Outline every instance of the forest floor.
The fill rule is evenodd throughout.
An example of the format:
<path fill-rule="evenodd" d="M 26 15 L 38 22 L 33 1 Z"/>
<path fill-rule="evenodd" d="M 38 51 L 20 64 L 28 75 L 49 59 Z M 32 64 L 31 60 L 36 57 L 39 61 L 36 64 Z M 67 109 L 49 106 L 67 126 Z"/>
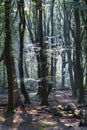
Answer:
<path fill-rule="evenodd" d="M 4 114 L 5 110 L 6 110 L 6 106 L 0 105 L 0 130 L 87 130 L 87 127 L 84 126 L 83 128 L 82 126 L 80 127 L 79 125 L 83 117 L 73 116 L 73 110 L 74 110 L 78 113 L 79 112 L 81 113 L 82 111 L 87 109 L 87 107 L 77 107 L 78 106 L 77 101 L 75 98 L 73 98 L 70 90 L 65 90 L 67 91 L 55 91 L 51 92 L 51 93 L 49 97 L 49 106 L 40 106 L 40 100 L 38 96 L 37 94 L 36 96 L 36 92 L 30 92 L 29 94 L 31 102 L 31 104 L 26 106 L 26 108 L 24 109 L 19 108 L 15 109 L 15 111 L 14 115 L 12 115 L 8 116 Z M 3 104 L 7 102 L 7 95 L 5 94 L 0 94 L 0 104 Z M 75 110 L 74 107 L 76 107 Z"/>

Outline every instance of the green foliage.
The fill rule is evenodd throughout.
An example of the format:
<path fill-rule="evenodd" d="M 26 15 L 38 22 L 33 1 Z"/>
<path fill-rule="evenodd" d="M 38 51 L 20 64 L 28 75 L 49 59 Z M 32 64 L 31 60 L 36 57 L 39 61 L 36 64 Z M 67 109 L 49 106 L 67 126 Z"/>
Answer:
<path fill-rule="evenodd" d="M 32 2 L 38 3 L 43 0 L 32 0 Z"/>
<path fill-rule="evenodd" d="M 37 3 L 38 0 L 31 0 L 36 3 Z"/>

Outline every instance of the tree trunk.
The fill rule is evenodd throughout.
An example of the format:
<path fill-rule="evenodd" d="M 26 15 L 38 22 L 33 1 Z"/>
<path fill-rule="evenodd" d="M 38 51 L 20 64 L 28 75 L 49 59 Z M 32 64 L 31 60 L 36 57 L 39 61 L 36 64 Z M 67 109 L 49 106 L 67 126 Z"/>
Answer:
<path fill-rule="evenodd" d="M 9 2 L 5 2 L 5 17 L 6 15 L 5 20 L 5 28 L 6 32 L 5 45 L 5 62 L 7 70 L 8 84 L 8 111 L 10 111 L 14 106 L 18 107 L 16 106 L 23 106 L 23 104 L 20 97 L 19 90 L 17 82 L 17 80 L 15 66 L 14 57 L 12 55 L 12 39 L 11 32 L 11 28 L 10 17 L 11 19 L 10 15 L 11 3 Z"/>
<path fill-rule="evenodd" d="M 54 66 L 54 65 L 55 61 L 55 60 L 51 55 L 51 71 L 52 81 L 50 86 L 51 90 L 54 86 L 54 80 L 56 75 L 54 74 L 56 74 L 54 70 L 55 70 L 55 68 L 53 68 L 57 66 Z M 51 11 L 50 9 L 50 14 L 51 20 L 50 18 L 51 22 L 51 36 L 55 35 L 54 34 L 54 29 L 53 22 L 53 18 L 54 14 L 53 16 L 54 10 L 54 4 L 55 0 L 52 0 Z M 53 43 L 53 37 L 51 40 L 51 46 Z M 53 45 L 52 48 L 53 50 Z"/>
<path fill-rule="evenodd" d="M 14 96 L 14 106 L 17 107 L 19 106 L 24 107 L 24 105 L 21 99 L 19 90 L 17 82 L 17 78 L 16 74 L 15 63 L 13 55 L 11 60 L 12 62 L 12 68 L 13 66 L 12 72 L 15 80 L 14 81 L 14 92 L 13 90 Z"/>
<path fill-rule="evenodd" d="M 24 103 L 26 104 L 30 104 L 30 102 L 28 94 L 25 88 L 24 82 L 24 78 L 23 65 L 23 49 L 24 43 L 23 44 L 24 40 L 25 25 L 25 20 L 24 5 L 24 0 L 20 1 L 22 0 L 18 1 L 18 6 L 20 19 L 19 28 L 20 43 L 19 56 L 19 68 L 20 82 L 21 91 L 23 95 L 25 100 Z"/>
<path fill-rule="evenodd" d="M 5 60 L 4 58 L 3 65 L 3 85 L 2 85 L 4 89 L 6 86 L 6 68 L 5 64 Z"/>
<path fill-rule="evenodd" d="M 5 1 L 5 35 L 6 33 L 5 38 L 5 59 L 7 72 L 8 84 L 8 106 L 7 111 L 9 112 L 13 112 L 14 110 L 13 94 L 13 90 L 14 86 L 13 82 L 14 80 L 12 70 L 12 60 L 11 62 L 12 54 L 12 43 L 11 28 L 10 16 L 11 10 L 11 1 Z"/>
<path fill-rule="evenodd" d="M 62 52 L 62 82 L 61 89 L 65 89 L 65 52 Z"/>
<path fill-rule="evenodd" d="M 41 73 L 40 71 L 42 79 L 40 85 L 41 83 L 42 88 L 42 92 L 41 105 L 48 105 L 48 101 L 47 90 L 47 83 L 46 79 L 47 73 L 46 67 L 47 63 L 47 57 L 44 51 L 46 49 L 46 45 L 43 44 L 43 33 L 42 18 L 42 0 L 41 0 L 38 2 L 39 16 L 39 25 L 38 32 L 40 47 L 41 47 L 40 54 L 41 69 Z"/>
<path fill-rule="evenodd" d="M 26 61 L 24 61 L 25 72 L 26 78 L 29 78 L 30 77 L 28 72 L 27 65 Z"/>
<path fill-rule="evenodd" d="M 71 58 L 71 51 L 69 51 L 67 52 L 68 60 L 68 68 L 70 79 L 70 81 L 72 92 L 73 97 L 76 97 L 77 95 L 77 89 L 74 82 L 73 73 L 72 71 L 74 67 L 73 67 L 72 63 L 73 65 Z M 74 72 L 75 72 L 75 71 L 74 70 Z"/>
<path fill-rule="evenodd" d="M 80 19 L 79 10 L 77 9 L 75 9 L 74 14 L 76 29 L 76 34 L 75 41 L 75 45 L 76 49 L 75 50 L 76 58 L 75 62 L 76 76 L 78 86 L 79 92 L 79 97 L 78 102 L 80 103 L 84 103 L 84 95 L 83 80 L 83 75 L 81 63 L 81 40 L 79 39 L 81 39 L 80 35 L 81 37 L 80 23 Z M 80 1 L 78 0 L 74 0 L 78 2 Z"/>
<path fill-rule="evenodd" d="M 87 90 L 87 45 L 85 48 L 85 53 L 86 57 L 85 62 L 86 72 L 85 83 L 85 87 Z M 86 27 L 87 21 L 87 13 L 85 18 L 85 20 L 83 15 L 83 17 L 84 25 L 85 23 L 85 28 L 84 28 L 86 32 L 86 37 L 87 35 L 87 25 Z M 87 3 L 87 0 L 85 0 L 85 3 Z M 84 12 L 83 13 L 84 15 Z M 86 41 L 87 43 L 87 40 Z"/>

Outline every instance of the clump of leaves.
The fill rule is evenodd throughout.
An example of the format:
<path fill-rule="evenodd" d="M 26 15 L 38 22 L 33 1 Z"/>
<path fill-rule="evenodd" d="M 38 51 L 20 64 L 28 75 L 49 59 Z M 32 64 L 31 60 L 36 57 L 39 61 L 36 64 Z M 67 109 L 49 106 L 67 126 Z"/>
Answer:
<path fill-rule="evenodd" d="M 32 2 L 38 3 L 43 0 L 32 0 Z"/>

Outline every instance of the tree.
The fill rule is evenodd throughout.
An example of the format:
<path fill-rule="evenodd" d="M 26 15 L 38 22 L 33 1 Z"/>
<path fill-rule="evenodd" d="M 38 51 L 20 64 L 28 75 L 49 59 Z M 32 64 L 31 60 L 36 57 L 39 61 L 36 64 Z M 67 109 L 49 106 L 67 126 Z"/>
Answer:
<path fill-rule="evenodd" d="M 40 71 L 41 75 L 42 78 L 40 83 L 42 87 L 42 94 L 41 101 L 41 105 L 48 105 L 48 101 L 47 88 L 48 90 L 47 85 L 46 79 L 47 73 L 46 67 L 47 63 L 47 56 L 44 51 L 45 51 L 46 47 L 46 45 L 44 45 L 43 38 L 43 32 L 42 17 L 42 0 L 40 0 L 38 3 L 39 17 L 38 18 L 39 22 L 38 29 L 38 37 L 40 45 L 40 49 L 41 47 L 40 51 L 40 55 L 41 69 Z"/>
<path fill-rule="evenodd" d="M 6 0 L 5 3 L 5 35 L 6 33 L 5 40 L 5 55 L 6 67 L 7 71 L 8 83 L 8 107 L 7 111 L 9 112 L 13 112 L 14 108 L 13 96 L 13 92 L 14 84 L 13 83 L 14 79 L 12 71 L 12 44 L 11 29 L 11 25 L 10 18 L 11 14 L 10 16 L 11 10 L 11 0 L 6 1 L 8 0 Z"/>
<path fill-rule="evenodd" d="M 87 89 L 87 47 L 86 42 L 87 44 L 87 39 L 83 39 L 86 41 L 83 43 L 84 48 L 84 52 L 86 53 L 84 53 L 86 58 L 85 59 L 85 66 L 86 70 L 85 79 L 85 89 Z M 87 37 L 87 25 L 86 27 L 87 19 L 87 8 L 86 10 L 82 10 L 81 12 L 82 18 L 84 24 L 84 28 L 86 37 Z M 84 0 L 85 4 L 87 4 L 87 0 Z"/>
<path fill-rule="evenodd" d="M 50 87 L 50 91 L 52 89 L 53 85 L 54 83 L 55 85 L 54 81 L 55 82 L 54 78 L 55 79 L 56 70 L 55 72 L 56 68 L 56 59 L 51 56 L 51 75 L 53 80 L 51 86 Z M 54 34 L 54 28 L 53 23 L 54 25 L 53 21 L 53 17 L 54 15 L 53 16 L 54 12 L 54 4 L 55 0 L 52 0 L 52 3 L 50 13 L 50 15 L 51 19 L 50 17 L 51 21 L 51 36 L 55 35 Z M 52 43 L 50 44 L 53 44 L 53 37 L 51 40 Z M 53 49 L 53 46 L 52 47 Z"/>
<path fill-rule="evenodd" d="M 76 55 L 75 64 L 76 78 L 78 86 L 79 92 L 79 96 L 78 101 L 79 103 L 83 103 L 84 101 L 84 95 L 83 80 L 83 73 L 81 63 L 81 35 L 80 22 L 80 18 L 79 9 L 77 9 L 79 8 L 75 9 L 74 13 L 75 23 L 76 28 L 75 37 L 75 53 Z M 79 2 L 79 0 L 74 0 L 74 2 Z"/>
<path fill-rule="evenodd" d="M 19 68 L 20 82 L 21 91 L 25 99 L 24 103 L 26 104 L 30 104 L 30 102 L 28 94 L 25 88 L 24 82 L 24 78 L 23 65 L 23 53 L 24 39 L 25 25 L 25 20 L 24 5 L 24 0 L 20 0 L 19 2 L 18 0 L 18 7 L 20 19 L 19 28 L 19 32 L 20 42 L 19 57 Z"/>
<path fill-rule="evenodd" d="M 78 91 L 79 98 L 78 96 L 78 101 L 79 103 L 83 103 L 84 101 L 84 94 L 83 79 L 83 69 L 81 58 L 82 60 L 82 47 L 81 45 L 84 33 L 84 29 L 82 32 L 81 27 L 81 20 L 79 6 L 80 5 L 79 0 L 75 0 L 71 3 L 70 4 L 71 6 L 74 10 L 73 12 L 74 14 L 73 16 L 72 14 L 72 18 L 71 20 L 68 16 L 68 14 L 66 10 L 66 15 L 70 31 L 71 31 L 72 37 L 74 42 L 75 50 L 73 54 L 73 60 L 74 80 L 73 88 L 72 89 L 74 93 L 72 93 L 76 95 L 76 93 L 78 88 L 79 93 Z M 71 5 L 72 4 L 74 4 L 74 6 Z M 72 22 L 73 20 L 73 24 L 72 26 Z M 78 4 L 78 8 L 77 6 Z M 74 28 L 73 26 L 74 24 Z M 74 18 L 73 17 L 74 15 Z"/>
<path fill-rule="evenodd" d="M 5 59 L 2 59 L 6 61 L 5 62 L 7 70 L 8 86 L 8 112 L 10 112 L 14 110 L 14 106 L 23 106 L 23 104 L 20 97 L 19 90 L 17 82 L 17 80 L 15 66 L 14 58 L 12 52 L 12 38 L 11 23 L 11 1 L 9 0 L 10 1 L 5 1 L 5 31 L 6 35 L 5 40 L 5 48 L 4 52 L 5 56 Z"/>

